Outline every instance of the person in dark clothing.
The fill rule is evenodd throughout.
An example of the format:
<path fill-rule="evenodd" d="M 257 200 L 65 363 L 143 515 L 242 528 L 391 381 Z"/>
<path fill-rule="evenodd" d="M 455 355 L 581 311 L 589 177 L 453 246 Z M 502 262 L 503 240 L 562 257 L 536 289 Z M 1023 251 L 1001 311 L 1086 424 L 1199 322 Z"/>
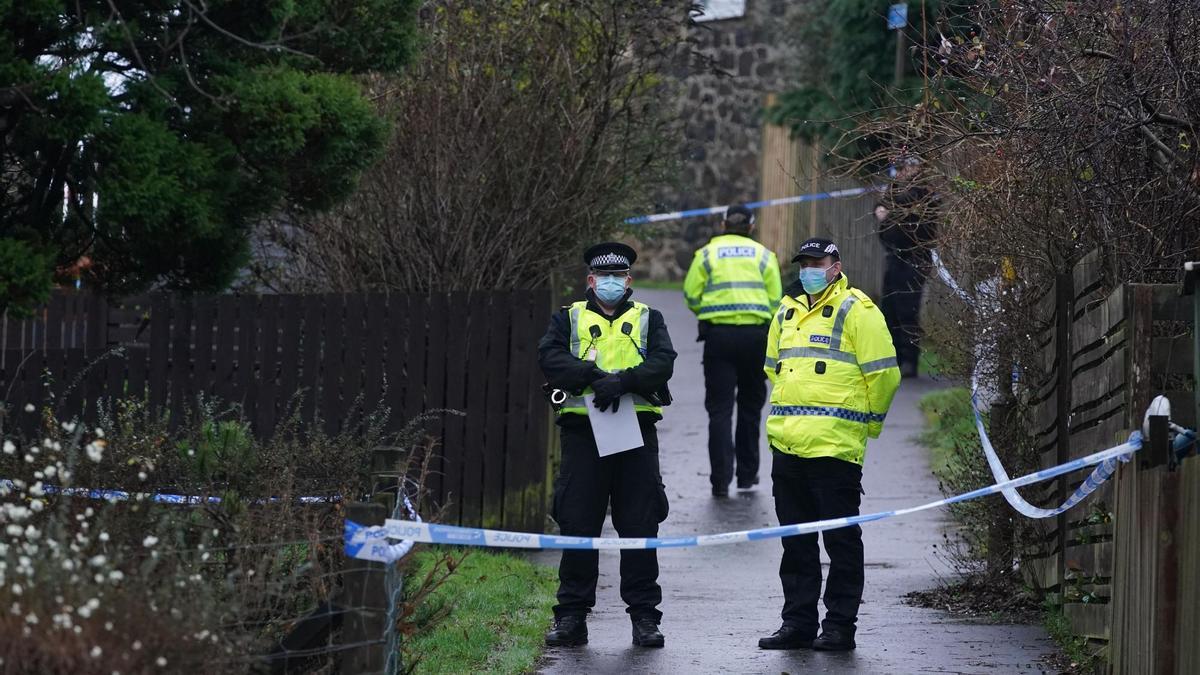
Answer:
<path fill-rule="evenodd" d="M 555 313 L 538 347 L 539 363 L 551 387 L 565 400 L 558 409 L 562 459 L 555 485 L 552 514 L 564 536 L 599 537 L 611 501 L 613 525 L 621 538 L 657 537 L 659 525 L 668 515 L 668 503 L 659 465 L 656 425 L 670 399 L 667 383 L 672 374 L 676 355 L 661 312 L 630 300 L 632 279 L 628 270 L 637 257 L 633 249 L 617 242 L 593 246 L 584 255 L 589 268 L 586 298 Z M 544 639 L 549 646 L 577 646 L 587 643 L 586 616 L 594 605 L 598 575 L 598 550 L 563 550 L 553 626 Z M 665 639 L 657 627 L 661 620 L 657 554 L 655 549 L 622 549 L 620 592 L 632 622 L 633 644 L 661 648 Z M 600 412 L 633 404 L 645 445 L 600 458 L 586 407 L 589 393 L 594 395 L 591 404 Z"/>
<path fill-rule="evenodd" d="M 902 374 L 906 377 L 917 376 L 919 366 L 921 329 L 919 318 L 923 289 L 931 268 L 930 251 L 938 232 L 933 215 L 937 205 L 936 198 L 928 188 L 917 184 L 921 169 L 918 161 L 910 157 L 903 160 L 886 200 L 875 205 L 875 216 L 879 224 L 879 236 L 886 252 L 881 308 L 892 336 Z"/>

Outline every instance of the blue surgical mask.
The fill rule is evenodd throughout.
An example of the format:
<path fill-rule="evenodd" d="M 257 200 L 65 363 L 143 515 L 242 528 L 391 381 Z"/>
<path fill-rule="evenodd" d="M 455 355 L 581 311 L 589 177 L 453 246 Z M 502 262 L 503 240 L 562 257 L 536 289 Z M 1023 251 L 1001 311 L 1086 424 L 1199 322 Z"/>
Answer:
<path fill-rule="evenodd" d="M 600 301 L 609 306 L 614 306 L 622 299 L 626 290 L 624 277 L 608 276 L 596 276 L 595 293 Z"/>
<path fill-rule="evenodd" d="M 828 268 L 815 268 L 807 267 L 800 270 L 799 275 L 799 279 L 806 293 L 813 295 L 821 293 L 830 284 L 826 277 Z"/>

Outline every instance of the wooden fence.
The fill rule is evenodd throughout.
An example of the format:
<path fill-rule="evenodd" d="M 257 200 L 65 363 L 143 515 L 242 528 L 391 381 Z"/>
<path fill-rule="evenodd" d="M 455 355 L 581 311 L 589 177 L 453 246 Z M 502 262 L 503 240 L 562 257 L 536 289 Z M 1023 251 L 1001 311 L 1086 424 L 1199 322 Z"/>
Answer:
<path fill-rule="evenodd" d="M 544 527 L 548 425 L 535 349 L 551 308 L 548 290 L 486 293 L 195 296 L 158 294 L 115 302 L 87 294 L 60 293 L 31 320 L 0 319 L 0 389 L 11 412 L 28 405 L 54 407 L 62 417 L 94 422 L 100 400 L 144 396 L 152 409 L 182 420 L 202 396 L 239 406 L 258 437 L 267 437 L 289 415 L 332 434 L 352 427 L 381 407 L 389 409 L 392 431 L 423 412 L 450 408 L 466 415 L 437 415 L 426 426 L 440 448 L 430 486 L 439 502 L 450 505 L 445 521 L 539 531 Z M 31 434 L 34 415 L 11 415 L 5 428 Z"/>
<path fill-rule="evenodd" d="M 1188 460 L 1180 469 L 1153 461 L 1145 449 L 1081 506 L 1042 526 L 1043 546 L 1022 562 L 1027 578 L 1059 599 L 1075 633 L 1107 647 L 1108 661 L 1115 673 L 1200 673 L 1200 651 L 1195 640 L 1179 631 L 1195 624 L 1200 588 L 1191 578 L 1200 560 L 1200 528 L 1187 521 L 1186 514 L 1200 515 L 1200 460 Z M 1164 394 L 1172 401 L 1173 421 L 1194 428 L 1191 299 L 1181 297 L 1175 285 L 1124 284 L 1110 291 L 1100 253 L 1089 254 L 1044 297 L 1039 307 L 1049 327 L 1041 332 L 1041 378 L 1031 384 L 1032 432 L 1045 468 L 1116 445 L 1142 424 L 1142 416 L 1153 395 Z M 1066 476 L 1039 493 L 1034 501 L 1044 506 L 1061 504 L 1091 470 Z"/>
<path fill-rule="evenodd" d="M 855 197 L 820 200 L 763 209 L 758 219 L 759 240 L 778 255 L 786 277 L 790 259 L 800 244 L 809 237 L 818 236 L 831 238 L 838 244 L 847 275 L 853 284 L 875 299 L 881 298 L 885 251 L 878 239 L 873 209 L 877 196 L 869 193 Z M 792 137 L 787 127 L 765 124 L 763 134 L 760 200 L 862 187 L 862 183 L 832 176 L 822 162 L 823 149 L 820 144 L 810 144 Z"/>

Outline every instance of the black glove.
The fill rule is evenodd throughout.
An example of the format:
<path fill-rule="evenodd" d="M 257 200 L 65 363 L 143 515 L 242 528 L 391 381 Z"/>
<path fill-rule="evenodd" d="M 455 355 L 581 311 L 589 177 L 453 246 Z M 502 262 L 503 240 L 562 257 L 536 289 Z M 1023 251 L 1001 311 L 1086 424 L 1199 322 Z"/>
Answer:
<path fill-rule="evenodd" d="M 618 374 L 610 374 L 592 383 L 592 388 L 595 394 L 594 403 L 597 409 L 604 412 L 611 405 L 614 413 L 618 411 L 620 397 L 626 392 Z"/>
<path fill-rule="evenodd" d="M 710 322 L 702 320 L 698 322 L 698 335 L 696 341 L 699 342 L 706 340 L 711 324 Z"/>

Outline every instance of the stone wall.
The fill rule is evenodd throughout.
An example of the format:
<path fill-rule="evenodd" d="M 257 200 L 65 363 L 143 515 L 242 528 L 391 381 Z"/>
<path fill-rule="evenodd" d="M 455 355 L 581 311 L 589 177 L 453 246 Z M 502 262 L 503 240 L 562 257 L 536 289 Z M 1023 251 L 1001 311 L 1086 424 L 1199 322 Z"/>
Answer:
<path fill-rule="evenodd" d="M 691 30 L 699 48 L 713 57 L 721 73 L 685 73 L 679 108 L 684 127 L 683 154 L 677 191 L 665 194 L 661 200 L 665 210 L 678 210 L 759 199 L 763 110 L 768 95 L 787 89 L 796 63 L 796 47 L 786 34 L 801 0 L 747 0 L 744 17 L 699 23 Z M 713 234 L 720 217 L 710 217 L 668 222 L 656 228 L 656 235 L 640 243 L 642 274 L 658 280 L 683 278 L 695 250 Z"/>

